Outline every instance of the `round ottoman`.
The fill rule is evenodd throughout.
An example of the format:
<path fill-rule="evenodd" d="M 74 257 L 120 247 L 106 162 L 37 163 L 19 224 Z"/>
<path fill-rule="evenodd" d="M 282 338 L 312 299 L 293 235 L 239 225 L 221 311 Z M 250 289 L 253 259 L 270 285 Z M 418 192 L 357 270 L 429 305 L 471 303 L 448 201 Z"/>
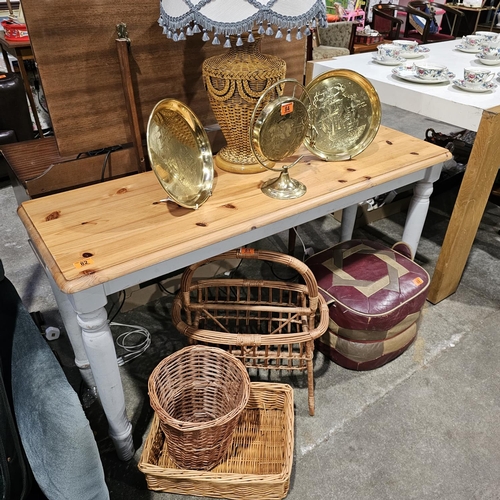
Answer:
<path fill-rule="evenodd" d="M 399 243 L 389 248 L 380 243 L 366 240 L 349 240 L 314 255 L 306 261 L 316 278 L 319 288 L 329 307 L 329 328 L 316 342 L 317 349 L 334 362 L 346 368 L 358 370 L 368 370 L 382 366 L 404 352 L 411 344 L 417 335 L 418 323 L 427 295 L 430 279 L 428 273 L 411 259 L 411 252 L 405 243 Z"/>

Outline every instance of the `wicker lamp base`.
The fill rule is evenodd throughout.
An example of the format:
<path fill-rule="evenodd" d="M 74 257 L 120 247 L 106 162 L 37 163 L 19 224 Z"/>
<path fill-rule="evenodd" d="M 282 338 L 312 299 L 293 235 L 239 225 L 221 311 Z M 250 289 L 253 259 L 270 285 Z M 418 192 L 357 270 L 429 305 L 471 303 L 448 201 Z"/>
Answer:
<path fill-rule="evenodd" d="M 222 55 L 211 57 L 203 62 L 203 76 L 212 109 L 228 145 L 219 151 L 215 158 L 216 165 L 223 170 L 235 173 L 254 173 L 266 170 L 253 154 L 250 144 L 249 131 L 250 123 L 253 111 L 261 95 L 276 82 L 284 78 L 286 73 L 286 62 L 275 56 L 262 54 L 260 50 L 261 38 L 255 34 L 255 42 L 250 43 L 245 40 L 242 46 L 236 46 L 236 36 L 232 42 L 232 48 Z M 271 100 L 278 97 L 278 89 L 275 93 L 269 92 L 269 100 L 260 104 L 262 108 Z"/>

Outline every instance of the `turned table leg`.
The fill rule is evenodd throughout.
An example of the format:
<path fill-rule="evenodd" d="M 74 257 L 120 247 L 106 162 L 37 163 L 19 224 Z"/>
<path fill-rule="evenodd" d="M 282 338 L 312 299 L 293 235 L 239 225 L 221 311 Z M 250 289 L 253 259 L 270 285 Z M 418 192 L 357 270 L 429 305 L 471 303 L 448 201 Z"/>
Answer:
<path fill-rule="evenodd" d="M 82 331 L 83 342 L 91 367 L 100 400 L 109 424 L 109 434 L 115 446 L 118 455 L 121 460 L 128 460 L 133 457 L 134 451 L 132 436 L 132 428 L 126 414 L 124 394 L 115 351 L 114 343 L 107 319 L 107 313 L 103 306 L 91 312 L 77 312 L 77 319 Z"/>
<path fill-rule="evenodd" d="M 402 240 L 409 245 L 412 251 L 412 255 L 415 256 L 428 211 L 430 202 L 429 200 L 433 190 L 433 184 L 440 176 L 442 165 L 440 164 L 427 170 L 425 178 L 416 184 L 413 190 L 413 195 L 408 210 Z"/>

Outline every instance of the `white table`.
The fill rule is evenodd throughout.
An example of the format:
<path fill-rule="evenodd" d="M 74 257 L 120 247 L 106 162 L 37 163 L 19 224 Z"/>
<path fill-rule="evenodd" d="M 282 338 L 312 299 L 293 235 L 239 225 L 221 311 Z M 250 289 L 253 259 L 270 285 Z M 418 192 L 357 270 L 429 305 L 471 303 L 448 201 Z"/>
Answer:
<path fill-rule="evenodd" d="M 308 186 L 306 194 L 295 200 L 277 200 L 266 197 L 260 190 L 261 183 L 277 174 L 270 172 L 248 175 L 238 175 L 217 170 L 212 196 L 197 210 L 189 210 L 170 203 L 158 202 L 166 196 L 152 171 L 23 202 L 18 213 L 27 230 L 34 249 L 50 280 L 82 377 L 92 385 L 92 373 L 109 425 L 109 432 L 121 459 L 128 460 L 134 451 L 114 345 L 105 310 L 107 296 L 134 285 L 157 278 L 209 257 L 250 243 L 341 209 L 347 209 L 349 224 L 343 228 L 343 238 L 350 238 L 357 203 L 392 190 L 415 184 L 403 237 L 416 250 L 427 212 L 433 182 L 439 178 L 442 162 L 452 156 L 447 150 L 382 126 L 372 144 L 362 153 L 349 161 L 326 163 L 306 151 L 303 160 L 291 169 L 291 175 Z"/>
<path fill-rule="evenodd" d="M 497 76 L 494 80 L 499 86 L 494 92 L 472 93 L 461 90 L 450 84 L 422 84 L 405 81 L 392 75 L 392 67 L 378 64 L 372 61 L 372 53 L 346 56 L 332 60 L 313 62 L 312 77 L 334 69 L 350 69 L 363 75 L 373 84 L 379 95 L 381 102 L 437 120 L 477 132 L 475 141 L 433 276 L 428 299 L 434 304 L 454 293 L 459 283 L 500 164 L 500 80 Z M 425 45 L 431 50 L 425 57 L 430 61 L 446 64 L 459 80 L 463 77 L 463 69 L 467 66 L 488 67 L 481 64 L 474 54 L 461 52 L 454 47 L 459 44 L 458 40 Z M 496 73 L 500 72 L 500 66 L 487 66 Z"/>

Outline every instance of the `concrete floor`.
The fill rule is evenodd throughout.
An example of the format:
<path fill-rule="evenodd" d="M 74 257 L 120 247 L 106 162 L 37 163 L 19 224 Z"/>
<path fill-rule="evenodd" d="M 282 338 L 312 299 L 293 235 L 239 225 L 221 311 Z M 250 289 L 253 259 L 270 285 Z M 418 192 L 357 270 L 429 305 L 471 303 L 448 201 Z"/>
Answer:
<path fill-rule="evenodd" d="M 461 500 L 500 499 L 500 433 L 498 424 L 500 412 L 500 344 L 498 340 L 500 320 L 500 207 L 490 202 L 485 213 L 462 281 L 456 293 L 437 305 L 427 304 L 417 341 L 399 358 L 374 371 L 354 372 L 341 368 L 318 354 L 315 361 L 316 415 L 310 418 L 307 411 L 307 389 L 302 375 L 281 379 L 295 388 L 295 444 L 294 463 L 288 500 L 342 499 L 373 500 L 440 499 Z M 192 497 L 150 492 L 137 465 L 151 418 L 146 381 L 153 367 L 164 357 L 185 344 L 184 340 L 169 324 L 172 295 L 166 294 L 159 299 L 116 316 L 115 321 L 145 326 L 152 334 L 152 346 L 143 356 L 121 368 L 129 416 L 134 424 L 134 436 L 138 451 L 128 464 L 119 461 L 106 434 L 106 426 L 98 403 L 87 404 L 87 413 L 95 430 L 112 499 L 184 499 Z M 62 327 L 48 283 L 28 244 L 25 230 L 16 215 L 16 204 L 11 187 L 5 184 L 0 189 L 0 211 L 1 256 L 7 275 L 15 285 L 29 311 L 42 311 L 47 324 Z M 448 181 L 431 199 L 431 206 L 416 260 L 432 274 L 440 249 L 456 194 L 457 185 Z M 297 229 L 305 245 L 317 251 L 336 243 L 339 238 L 338 223 L 330 216 Z M 452 131 L 452 127 L 383 107 L 383 123 L 422 138 L 428 126 L 443 132 Z M 400 238 L 404 215 L 400 213 L 355 231 L 353 236 L 379 240 L 391 244 Z M 53 344 L 73 385 L 79 390 L 79 376 L 73 365 L 63 330 L 61 339 Z M 287 234 L 280 234 L 256 243 L 259 248 L 286 251 Z M 296 255 L 301 256 L 302 247 L 299 240 Z"/>

